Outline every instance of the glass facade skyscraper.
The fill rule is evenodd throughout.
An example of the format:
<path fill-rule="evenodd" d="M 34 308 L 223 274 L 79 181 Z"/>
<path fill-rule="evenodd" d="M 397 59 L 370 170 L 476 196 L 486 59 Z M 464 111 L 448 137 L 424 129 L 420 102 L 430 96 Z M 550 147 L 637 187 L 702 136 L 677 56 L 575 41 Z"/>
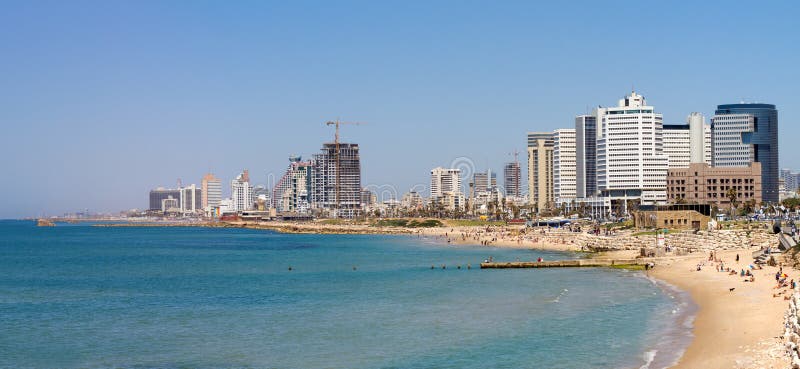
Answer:
<path fill-rule="evenodd" d="M 751 162 L 761 162 L 762 174 L 762 202 L 779 202 L 779 192 L 778 113 L 774 104 L 755 104 L 743 103 L 718 105 L 712 120 L 712 137 L 713 165 L 717 167 L 731 167 L 746 166 Z"/>

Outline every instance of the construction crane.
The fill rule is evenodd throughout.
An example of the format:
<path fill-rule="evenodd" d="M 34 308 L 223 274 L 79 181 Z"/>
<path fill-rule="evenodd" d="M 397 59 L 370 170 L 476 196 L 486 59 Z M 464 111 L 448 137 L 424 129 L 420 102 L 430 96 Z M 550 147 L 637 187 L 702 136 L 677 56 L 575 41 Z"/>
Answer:
<path fill-rule="evenodd" d="M 515 148 L 510 154 L 514 156 L 514 162 L 516 163 L 520 162 L 518 160 L 519 151 Z"/>
<path fill-rule="evenodd" d="M 340 200 L 340 180 L 341 174 L 340 155 L 339 128 L 340 124 L 360 125 L 365 124 L 360 122 L 346 122 L 340 121 L 337 117 L 337 121 L 329 121 L 324 124 L 329 126 L 334 125 L 335 127 L 335 138 L 334 142 L 335 146 L 334 158 L 336 165 L 335 188 L 335 217 L 339 218 Z"/>

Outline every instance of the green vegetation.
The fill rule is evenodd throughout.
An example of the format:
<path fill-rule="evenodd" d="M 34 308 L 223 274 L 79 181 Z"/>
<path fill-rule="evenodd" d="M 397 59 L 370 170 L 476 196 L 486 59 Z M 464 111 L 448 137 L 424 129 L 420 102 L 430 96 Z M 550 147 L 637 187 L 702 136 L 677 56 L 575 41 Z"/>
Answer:
<path fill-rule="evenodd" d="M 614 269 L 637 270 L 645 270 L 645 266 L 644 265 L 634 264 L 616 264 L 608 266 L 611 268 Z"/>
<path fill-rule="evenodd" d="M 381 227 L 397 227 L 418 228 L 422 228 L 439 227 L 443 226 L 442 222 L 438 220 L 433 219 L 421 220 L 423 221 L 404 219 L 381 219 L 374 223 L 374 226 Z"/>

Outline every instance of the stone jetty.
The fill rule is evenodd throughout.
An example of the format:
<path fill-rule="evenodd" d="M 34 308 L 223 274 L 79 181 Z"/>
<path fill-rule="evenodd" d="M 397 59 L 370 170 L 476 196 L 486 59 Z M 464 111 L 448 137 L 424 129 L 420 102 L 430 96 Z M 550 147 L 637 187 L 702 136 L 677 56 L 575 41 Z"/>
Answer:
<path fill-rule="evenodd" d="M 523 268 L 553 268 L 576 267 L 608 267 L 618 265 L 622 266 L 639 265 L 644 265 L 652 261 L 645 259 L 577 259 L 575 260 L 546 261 L 536 262 L 538 261 L 523 262 L 485 262 L 480 264 L 480 269 L 500 269 Z"/>

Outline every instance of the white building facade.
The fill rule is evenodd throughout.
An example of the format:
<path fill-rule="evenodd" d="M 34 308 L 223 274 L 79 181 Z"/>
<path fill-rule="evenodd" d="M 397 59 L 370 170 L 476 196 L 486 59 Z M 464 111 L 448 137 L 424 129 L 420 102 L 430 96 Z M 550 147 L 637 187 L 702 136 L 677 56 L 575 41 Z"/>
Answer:
<path fill-rule="evenodd" d="M 553 173 L 554 195 L 556 202 L 567 202 L 576 198 L 577 165 L 576 154 L 576 129 L 556 129 L 553 134 Z"/>
<path fill-rule="evenodd" d="M 462 191 L 461 186 L 460 169 L 452 168 L 446 168 L 439 167 L 431 169 L 431 185 L 430 189 L 431 195 L 431 200 L 442 196 L 446 192 L 456 192 L 461 193 Z"/>
<path fill-rule="evenodd" d="M 253 193 L 253 187 L 249 181 L 249 175 L 247 169 L 233 180 L 231 182 L 231 189 L 233 205 L 233 211 L 248 211 L 253 209 L 254 200 Z"/>
<path fill-rule="evenodd" d="M 438 167 L 431 170 L 431 185 L 430 189 L 431 195 L 431 201 L 440 203 L 448 210 L 463 210 L 465 205 L 465 197 L 462 191 L 461 180 L 460 176 L 461 172 L 458 168 L 446 168 Z"/>
<path fill-rule="evenodd" d="M 664 152 L 662 115 L 654 112 L 654 106 L 648 106 L 644 97 L 634 92 L 620 100 L 617 107 L 598 108 L 593 112 L 597 118 L 597 185 L 601 196 L 619 200 L 640 199 L 642 204 L 666 203 L 666 179 L 669 160 Z"/>

